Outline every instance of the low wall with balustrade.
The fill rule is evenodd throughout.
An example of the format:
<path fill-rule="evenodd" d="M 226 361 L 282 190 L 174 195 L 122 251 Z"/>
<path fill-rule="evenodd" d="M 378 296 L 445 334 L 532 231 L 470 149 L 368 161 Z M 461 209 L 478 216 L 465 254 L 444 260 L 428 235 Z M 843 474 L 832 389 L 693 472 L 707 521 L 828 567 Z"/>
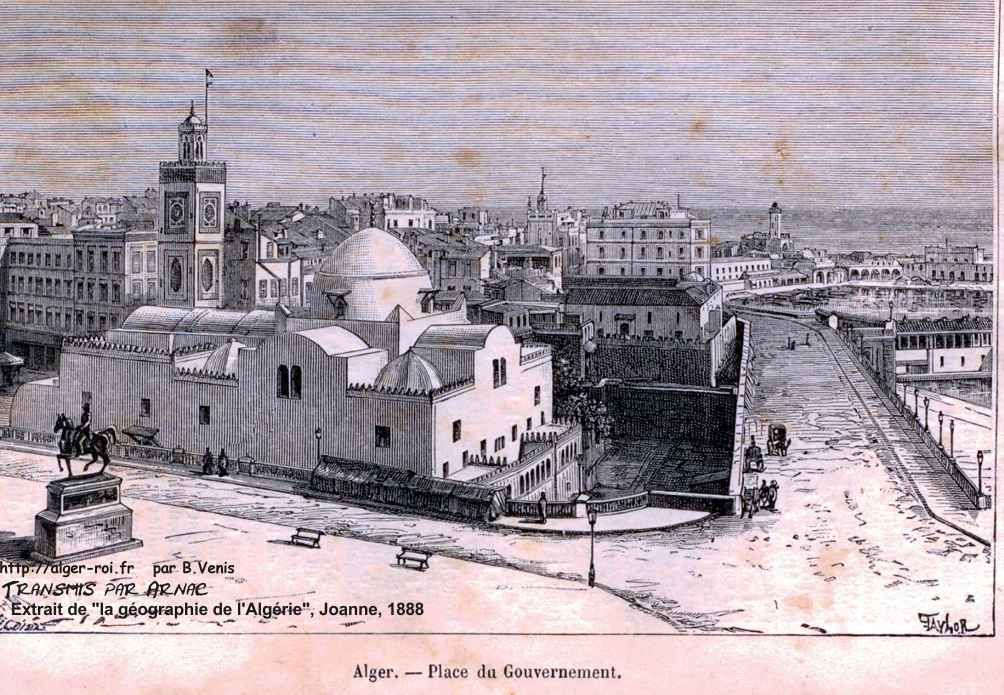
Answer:
<path fill-rule="evenodd" d="M 975 509 L 989 509 L 991 505 L 991 497 L 983 493 L 977 487 L 959 467 L 955 459 L 924 425 L 916 413 L 912 411 L 894 389 L 890 389 L 885 380 L 878 375 L 871 366 L 858 355 L 857 347 L 852 341 L 848 341 L 839 331 L 832 332 L 842 339 L 850 354 L 862 373 L 892 404 L 894 408 L 914 430 L 934 457 L 971 503 Z"/>

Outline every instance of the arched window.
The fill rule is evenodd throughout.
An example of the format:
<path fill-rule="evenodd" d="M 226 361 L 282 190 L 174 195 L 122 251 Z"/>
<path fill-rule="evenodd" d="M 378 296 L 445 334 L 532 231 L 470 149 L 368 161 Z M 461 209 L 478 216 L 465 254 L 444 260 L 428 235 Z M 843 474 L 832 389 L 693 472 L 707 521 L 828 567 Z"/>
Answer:
<path fill-rule="evenodd" d="M 277 394 L 278 398 L 289 398 L 289 373 L 286 365 L 280 365 L 277 370 Z"/>
<path fill-rule="evenodd" d="M 291 379 L 290 398 L 295 399 L 301 399 L 302 393 L 302 371 L 300 366 L 293 366 L 291 369 Z"/>
<path fill-rule="evenodd" d="M 599 249 L 599 258 L 603 259 L 604 257 L 605 259 L 605 250 L 602 246 Z"/>
<path fill-rule="evenodd" d="M 492 360 L 493 374 L 493 387 L 497 389 L 500 385 L 500 368 L 499 359 Z"/>
<path fill-rule="evenodd" d="M 501 357 L 500 364 L 500 385 L 504 385 L 507 383 L 506 364 L 506 359 Z"/>

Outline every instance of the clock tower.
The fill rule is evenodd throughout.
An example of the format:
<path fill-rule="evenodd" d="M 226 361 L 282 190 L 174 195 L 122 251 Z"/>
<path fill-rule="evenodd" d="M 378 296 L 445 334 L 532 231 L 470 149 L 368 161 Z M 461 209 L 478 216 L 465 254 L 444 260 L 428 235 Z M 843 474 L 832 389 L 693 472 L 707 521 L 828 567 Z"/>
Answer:
<path fill-rule="evenodd" d="M 159 275 L 161 304 L 165 306 L 215 308 L 222 308 L 225 300 L 222 284 L 224 215 L 226 196 L 226 166 L 224 162 L 206 161 L 208 125 L 196 115 L 193 102 L 189 115 L 178 126 L 178 161 L 160 163 L 159 188 L 158 237 Z"/>

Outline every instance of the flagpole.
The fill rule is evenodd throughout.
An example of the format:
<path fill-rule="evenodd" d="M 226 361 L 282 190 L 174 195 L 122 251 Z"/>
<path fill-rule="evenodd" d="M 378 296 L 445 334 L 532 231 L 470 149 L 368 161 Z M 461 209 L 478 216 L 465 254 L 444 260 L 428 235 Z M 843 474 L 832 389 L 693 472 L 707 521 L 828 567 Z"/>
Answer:
<path fill-rule="evenodd" d="M 209 75 L 208 69 L 206 69 L 205 80 L 205 98 L 204 107 L 205 123 L 208 127 L 208 97 Z"/>

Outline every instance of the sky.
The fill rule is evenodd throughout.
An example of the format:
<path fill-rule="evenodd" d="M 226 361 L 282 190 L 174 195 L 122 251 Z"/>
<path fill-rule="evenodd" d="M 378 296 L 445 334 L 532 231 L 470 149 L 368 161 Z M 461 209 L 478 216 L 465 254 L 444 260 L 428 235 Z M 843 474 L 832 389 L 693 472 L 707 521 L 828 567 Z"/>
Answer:
<path fill-rule="evenodd" d="M 390 190 L 426 196 L 437 207 L 522 205 L 539 187 L 540 167 L 546 167 L 552 204 L 595 207 L 621 200 L 681 198 L 693 207 L 761 207 L 776 199 L 785 207 L 923 206 L 983 207 L 992 205 L 994 2 L 897 0 L 878 2 L 764 2 L 677 2 L 665 4 L 418 3 L 294 5 L 155 2 L 116 6 L 93 2 L 62 6 L 2 3 L 3 49 L 0 53 L 0 110 L 6 131 L 0 141 L 0 191 L 34 189 L 67 195 L 137 193 L 157 183 L 157 163 L 176 158 L 176 125 L 187 115 L 191 99 L 202 113 L 205 67 L 216 75 L 209 97 L 209 157 L 227 161 L 229 199 L 323 203 L 329 195 Z"/>

